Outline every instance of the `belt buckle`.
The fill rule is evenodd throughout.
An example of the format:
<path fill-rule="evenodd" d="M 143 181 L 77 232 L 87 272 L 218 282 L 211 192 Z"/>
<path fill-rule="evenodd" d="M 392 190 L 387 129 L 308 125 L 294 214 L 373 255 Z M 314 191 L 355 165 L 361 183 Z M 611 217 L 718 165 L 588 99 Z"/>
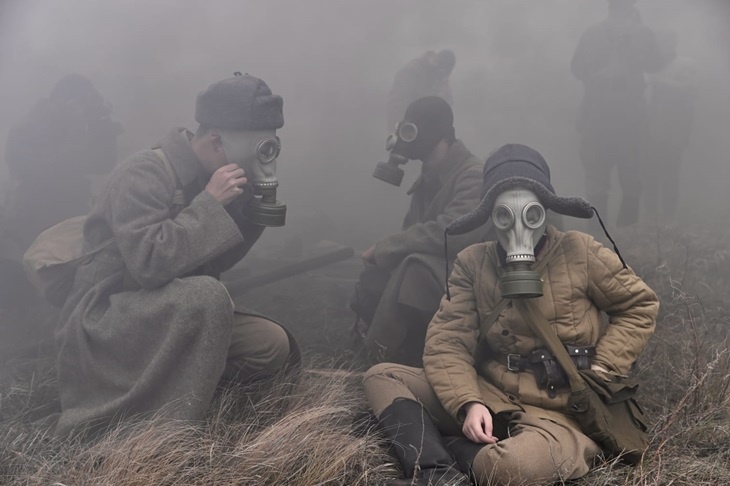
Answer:
<path fill-rule="evenodd" d="M 507 354 L 507 370 L 511 372 L 519 372 L 520 368 L 519 361 L 521 360 L 522 356 L 518 354 Z"/>

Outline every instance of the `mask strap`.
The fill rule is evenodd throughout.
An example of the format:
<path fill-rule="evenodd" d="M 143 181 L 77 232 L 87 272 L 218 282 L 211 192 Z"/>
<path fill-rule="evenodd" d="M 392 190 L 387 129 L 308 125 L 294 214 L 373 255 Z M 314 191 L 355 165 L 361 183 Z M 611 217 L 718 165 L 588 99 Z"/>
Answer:
<path fill-rule="evenodd" d="M 622 263 L 624 269 L 627 269 L 627 265 L 622 257 L 618 248 L 615 242 L 610 235 L 599 213 L 595 207 L 591 206 L 591 207 L 595 214 L 607 238 L 609 239 L 613 246 L 614 251 L 617 255 Z"/>
<path fill-rule="evenodd" d="M 449 275 L 449 269 L 448 246 L 448 234 L 446 229 L 444 232 L 444 249 L 445 271 L 446 269 L 445 276 L 445 282 L 446 296 L 448 301 L 452 300 L 451 299 L 448 281 Z"/>

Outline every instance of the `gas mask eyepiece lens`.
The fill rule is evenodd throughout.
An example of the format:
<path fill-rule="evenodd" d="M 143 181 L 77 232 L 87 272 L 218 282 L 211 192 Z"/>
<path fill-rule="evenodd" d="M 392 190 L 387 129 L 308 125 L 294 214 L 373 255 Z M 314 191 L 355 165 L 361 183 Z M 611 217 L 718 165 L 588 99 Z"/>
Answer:
<path fill-rule="evenodd" d="M 496 228 L 502 231 L 506 231 L 510 229 L 515 223 L 515 215 L 513 211 L 510 207 L 503 205 L 497 205 L 493 211 L 492 219 Z"/>
<path fill-rule="evenodd" d="M 409 143 L 413 142 L 418 136 L 418 128 L 414 123 L 410 122 L 403 122 L 398 125 L 397 130 L 398 137 L 404 142 Z"/>
<path fill-rule="evenodd" d="M 281 148 L 280 139 L 277 137 L 263 140 L 257 145 L 256 154 L 259 161 L 263 164 L 267 164 L 273 162 L 279 156 Z"/>
<path fill-rule="evenodd" d="M 542 205 L 536 202 L 531 202 L 525 206 L 522 212 L 522 218 L 525 225 L 532 230 L 540 228 L 544 223 L 546 216 L 545 210 Z"/>

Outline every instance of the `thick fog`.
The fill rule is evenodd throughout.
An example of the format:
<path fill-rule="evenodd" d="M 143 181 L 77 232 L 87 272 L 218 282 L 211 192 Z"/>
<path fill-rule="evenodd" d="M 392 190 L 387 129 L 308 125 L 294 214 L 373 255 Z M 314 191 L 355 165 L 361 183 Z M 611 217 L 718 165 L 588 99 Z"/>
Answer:
<path fill-rule="evenodd" d="M 275 246 L 293 234 L 301 234 L 310 242 L 322 237 L 364 248 L 372 240 L 398 229 L 408 204 L 406 190 L 419 173 L 420 163 L 412 160 L 406 167 L 406 179 L 399 189 L 371 177 L 376 162 L 385 160 L 386 100 L 396 72 L 404 63 L 430 49 L 452 48 L 458 58 L 450 80 L 453 92 L 456 134 L 483 161 L 490 151 L 507 142 L 523 142 L 541 151 L 551 166 L 557 192 L 584 196 L 575 122 L 583 87 L 570 73 L 570 61 L 581 33 L 607 16 L 605 0 L 487 0 L 483 1 L 365 0 L 246 0 L 63 0 L 3 0 L 0 4 L 0 155 L 10 126 L 30 110 L 64 74 L 75 72 L 88 76 L 102 95 L 113 104 L 113 115 L 126 129 L 119 141 L 121 159 L 154 143 L 173 126 L 197 127 L 193 119 L 195 95 L 211 83 L 242 70 L 263 79 L 284 99 L 285 126 L 280 131 L 283 146 L 278 168 L 279 198 L 289 206 L 286 228 L 269 230 L 260 247 Z M 648 27 L 677 32 L 679 53 L 695 60 L 698 70 L 699 94 L 694 131 L 682 168 L 678 219 L 724 215 L 730 207 L 726 189 L 730 178 L 730 6 L 723 0 L 643 0 L 636 3 Z M 7 189 L 6 167 L 0 163 L 0 180 Z M 612 185 L 612 206 L 620 194 L 617 184 Z"/>

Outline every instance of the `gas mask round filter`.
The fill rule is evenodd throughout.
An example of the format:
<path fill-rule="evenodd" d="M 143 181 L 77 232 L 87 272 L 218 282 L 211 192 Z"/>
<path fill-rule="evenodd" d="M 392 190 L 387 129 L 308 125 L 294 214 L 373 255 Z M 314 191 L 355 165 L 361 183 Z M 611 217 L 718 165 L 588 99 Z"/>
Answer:
<path fill-rule="evenodd" d="M 279 184 L 276 175 L 276 162 L 281 150 L 280 138 L 275 134 L 275 130 L 247 131 L 236 131 L 222 130 L 220 133 L 224 151 L 229 163 L 234 163 L 244 169 L 246 177 L 254 189 L 254 195 L 248 202 L 244 208 L 244 215 L 253 223 L 265 226 L 276 227 L 285 225 L 286 205 L 276 200 L 276 192 Z"/>
<path fill-rule="evenodd" d="M 545 208 L 534 193 L 527 189 L 518 188 L 505 191 L 496 198 L 491 217 L 496 231 L 498 242 L 506 253 L 506 269 L 500 279 L 500 290 L 504 298 L 531 298 L 543 295 L 543 286 L 542 281 L 538 273 L 532 269 L 535 259 L 534 251 L 536 246 L 544 234 L 547 225 Z"/>

